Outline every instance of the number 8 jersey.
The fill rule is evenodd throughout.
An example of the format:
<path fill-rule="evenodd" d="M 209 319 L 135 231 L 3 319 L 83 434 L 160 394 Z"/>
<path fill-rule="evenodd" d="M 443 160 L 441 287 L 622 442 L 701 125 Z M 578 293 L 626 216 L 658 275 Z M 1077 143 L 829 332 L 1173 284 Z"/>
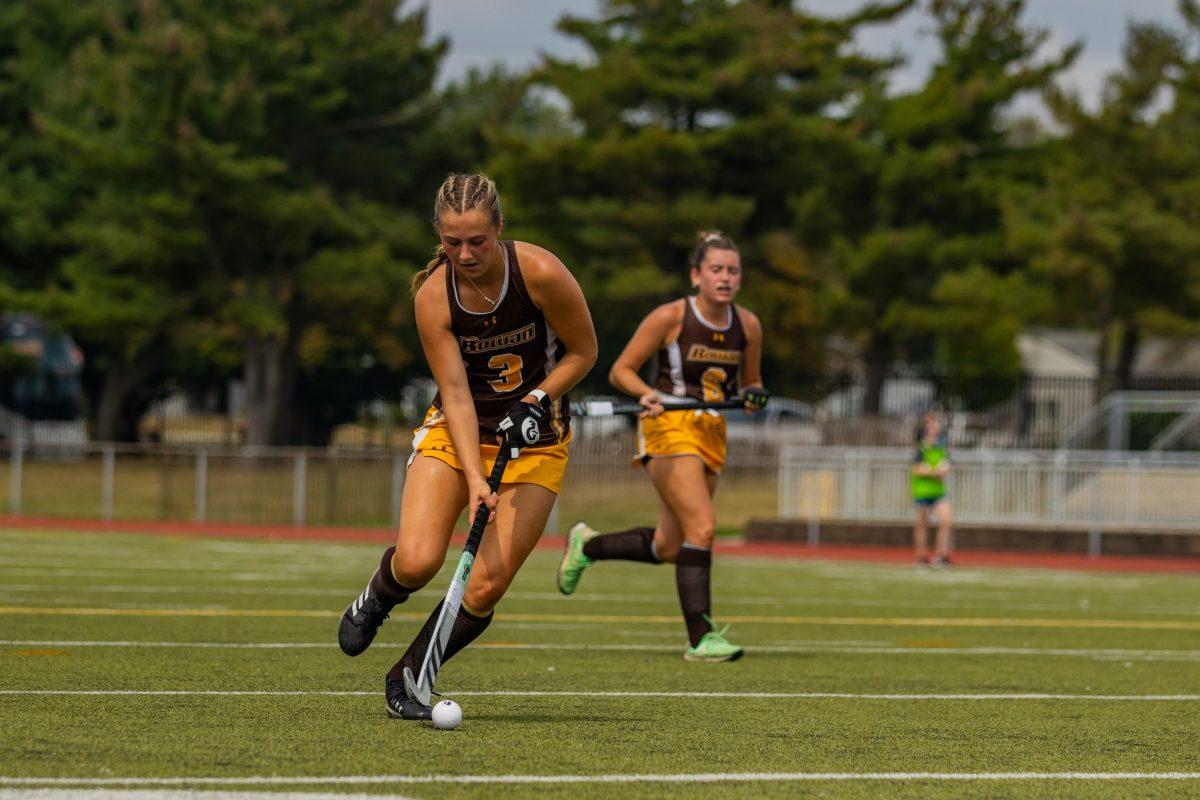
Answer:
<path fill-rule="evenodd" d="M 472 312 L 460 302 L 455 270 L 447 265 L 443 268 L 451 317 L 451 329 L 458 342 L 478 420 L 481 443 L 492 443 L 500 421 L 515 403 L 539 385 L 565 353 L 566 348 L 549 326 L 541 310 L 533 302 L 524 283 L 514 241 L 501 241 L 505 274 L 495 307 L 489 312 Z M 553 405 L 549 424 L 543 426 L 537 447 L 556 444 L 566 440 L 569 430 L 569 404 L 565 396 Z M 434 397 L 433 405 L 440 413 L 442 406 L 440 394 Z"/>

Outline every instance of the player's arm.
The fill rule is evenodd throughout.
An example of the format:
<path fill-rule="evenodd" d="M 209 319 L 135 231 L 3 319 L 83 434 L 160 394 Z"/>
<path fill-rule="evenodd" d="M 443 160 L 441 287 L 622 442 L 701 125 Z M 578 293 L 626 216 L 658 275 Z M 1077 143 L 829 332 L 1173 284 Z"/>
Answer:
<path fill-rule="evenodd" d="M 658 391 L 646 383 L 639 374 L 639 370 L 653 354 L 667 343 L 673 334 L 682 324 L 683 301 L 674 301 L 658 307 L 645 317 L 609 371 L 609 382 L 613 387 L 638 399 L 639 403 L 646 409 L 645 416 L 653 417 L 663 413 L 664 408 Z"/>
<path fill-rule="evenodd" d="M 451 328 L 451 320 L 444 280 L 428 280 L 415 296 L 415 317 L 424 352 L 438 388 L 450 435 L 471 494 L 470 507 L 473 513 L 481 502 L 494 510 L 497 498 L 488 488 L 483 474 L 479 445 L 478 421 L 458 343 Z"/>
<path fill-rule="evenodd" d="M 763 332 L 761 323 L 757 316 L 748 310 L 735 306 L 746 335 L 746 344 L 743 354 L 743 361 L 740 376 L 740 385 L 741 395 L 745 400 L 745 410 L 749 412 L 760 411 L 766 404 L 771 394 L 764 389 L 761 374 L 761 359 L 763 340 Z"/>
<path fill-rule="evenodd" d="M 564 344 L 567 351 L 537 388 L 546 393 L 551 400 L 558 400 L 587 375 L 597 360 L 598 346 L 593 324 L 583 293 L 574 277 L 558 258 L 543 248 L 522 243 L 519 245 L 523 276 L 532 300 L 542 311 L 549 326 Z M 533 396 L 527 395 L 525 401 Z"/>

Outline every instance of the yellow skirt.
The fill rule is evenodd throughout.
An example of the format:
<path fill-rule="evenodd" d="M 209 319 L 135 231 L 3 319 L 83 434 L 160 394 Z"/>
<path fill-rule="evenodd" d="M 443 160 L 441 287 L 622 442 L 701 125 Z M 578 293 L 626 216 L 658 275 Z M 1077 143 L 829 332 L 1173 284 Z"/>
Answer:
<path fill-rule="evenodd" d="M 657 417 L 640 419 L 638 425 L 639 452 L 634 462 L 643 465 L 651 458 L 685 455 L 695 455 L 701 458 L 708 469 L 717 474 L 722 472 L 726 456 L 726 420 L 721 414 L 704 411 L 667 411 Z"/>
<path fill-rule="evenodd" d="M 567 437 L 560 443 L 547 446 L 523 448 L 518 458 L 509 462 L 504 473 L 502 484 L 531 483 L 542 486 L 557 494 L 561 491 L 568 459 L 568 446 L 572 437 L 569 432 Z M 427 414 L 423 425 L 414 431 L 413 452 L 408 464 L 418 455 L 436 458 L 461 472 L 462 466 L 458 458 L 443 414 L 432 407 Z M 481 443 L 480 452 L 484 474 L 490 474 L 499 449 L 498 445 Z"/>

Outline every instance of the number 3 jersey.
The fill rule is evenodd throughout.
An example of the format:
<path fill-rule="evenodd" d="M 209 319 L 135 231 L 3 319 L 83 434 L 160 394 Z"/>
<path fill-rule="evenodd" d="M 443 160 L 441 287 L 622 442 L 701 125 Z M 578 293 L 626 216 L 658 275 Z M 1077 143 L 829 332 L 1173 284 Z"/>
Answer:
<path fill-rule="evenodd" d="M 726 321 L 722 326 L 714 326 L 702 318 L 696 306 L 696 297 L 687 297 L 684 302 L 684 314 L 681 329 L 676 340 L 666 345 L 658 354 L 658 371 L 653 385 L 669 403 L 672 397 L 714 402 L 736 397 L 739 392 L 739 379 L 746 338 L 740 318 L 733 304 L 728 305 Z"/>
<path fill-rule="evenodd" d="M 481 443 L 494 444 L 497 426 L 513 405 L 539 385 L 555 366 L 566 350 L 538 307 L 533 303 L 523 279 L 514 241 L 501 241 L 505 274 L 495 307 L 487 312 L 469 311 L 460 301 L 460 290 L 475 291 L 464 281 L 461 288 L 452 265 L 443 269 L 451 317 L 451 328 L 458 342 L 478 420 Z M 553 405 L 550 420 L 543 424 L 538 446 L 557 444 L 565 440 L 569 432 L 569 405 L 565 395 Z M 439 392 L 432 403 L 440 413 L 442 404 Z"/>

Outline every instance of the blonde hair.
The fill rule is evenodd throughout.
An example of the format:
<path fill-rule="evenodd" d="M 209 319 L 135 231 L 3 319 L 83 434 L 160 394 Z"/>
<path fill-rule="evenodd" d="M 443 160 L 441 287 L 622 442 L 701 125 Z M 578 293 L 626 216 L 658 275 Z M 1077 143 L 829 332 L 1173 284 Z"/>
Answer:
<path fill-rule="evenodd" d="M 712 249 L 721 249 L 739 252 L 737 245 L 733 240 L 719 231 L 714 230 L 710 231 L 700 231 L 697 235 L 697 243 L 689 259 L 692 269 L 698 269 L 708 251 Z"/>
<path fill-rule="evenodd" d="M 484 210 L 498 229 L 503 219 L 497 190 L 494 182 L 483 174 L 450 174 L 439 188 L 435 199 L 433 221 L 435 226 L 439 225 L 442 214 L 447 211 L 454 211 L 461 214 L 473 209 Z M 431 261 L 412 277 L 411 291 L 414 296 L 428 277 L 443 263 L 449 263 L 449 258 L 443 246 L 439 244 Z"/>

